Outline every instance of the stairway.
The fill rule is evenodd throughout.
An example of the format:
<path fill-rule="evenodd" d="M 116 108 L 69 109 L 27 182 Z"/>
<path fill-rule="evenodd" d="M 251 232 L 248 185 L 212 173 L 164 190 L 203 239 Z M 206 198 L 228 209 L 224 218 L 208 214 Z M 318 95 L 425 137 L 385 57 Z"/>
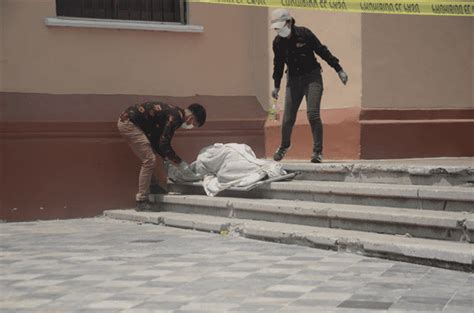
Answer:
<path fill-rule="evenodd" d="M 350 251 L 355 253 L 467 271 L 473 271 L 474 247 L 474 168 L 467 166 L 438 166 L 393 164 L 389 162 L 372 163 L 368 162 L 312 164 L 308 163 L 290 162 L 282 164 L 288 171 L 299 173 L 295 180 L 269 183 L 247 192 L 228 190 L 215 197 L 206 197 L 200 184 L 169 184 L 169 195 L 152 195 L 156 212 L 138 212 L 122 210 L 109 211 L 104 214 L 111 217 L 164 224 L 172 226 L 224 233 L 232 233 L 247 237 L 287 243 L 308 245 L 320 248 Z"/>

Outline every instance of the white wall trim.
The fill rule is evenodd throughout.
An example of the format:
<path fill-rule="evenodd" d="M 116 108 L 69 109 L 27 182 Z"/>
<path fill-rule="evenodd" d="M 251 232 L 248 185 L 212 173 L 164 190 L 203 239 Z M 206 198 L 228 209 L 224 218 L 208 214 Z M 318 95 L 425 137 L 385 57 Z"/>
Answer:
<path fill-rule="evenodd" d="M 185 25 L 177 23 L 150 22 L 146 21 L 134 21 L 122 20 L 100 19 L 77 18 L 61 17 L 46 17 L 44 23 L 50 27 L 65 27 L 88 28 L 114 29 L 137 30 L 156 31 L 179 32 L 201 33 L 205 30 L 203 26 L 195 25 Z"/>

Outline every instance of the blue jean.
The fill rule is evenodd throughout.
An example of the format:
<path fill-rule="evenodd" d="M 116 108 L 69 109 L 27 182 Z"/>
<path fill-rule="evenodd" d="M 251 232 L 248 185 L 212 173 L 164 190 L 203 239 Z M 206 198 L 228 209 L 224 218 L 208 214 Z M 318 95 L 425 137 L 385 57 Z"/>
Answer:
<path fill-rule="evenodd" d="M 281 146 L 285 148 L 289 147 L 291 143 L 291 136 L 292 132 L 300 105 L 304 96 L 306 97 L 307 105 L 307 116 L 311 127 L 313 140 L 313 152 L 322 153 L 323 147 L 323 128 L 320 113 L 320 108 L 323 89 L 323 83 L 320 69 L 316 69 L 310 73 L 299 76 L 288 76 L 286 90 L 285 105 L 282 126 L 282 137 Z"/>

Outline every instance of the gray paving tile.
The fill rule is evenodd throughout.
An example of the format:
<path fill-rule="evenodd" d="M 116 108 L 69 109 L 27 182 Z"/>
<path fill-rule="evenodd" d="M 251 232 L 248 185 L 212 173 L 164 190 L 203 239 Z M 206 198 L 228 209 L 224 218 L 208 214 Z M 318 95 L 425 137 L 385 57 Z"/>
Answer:
<path fill-rule="evenodd" d="M 470 307 L 474 308 L 474 293 L 473 293 L 471 298 L 462 298 L 456 297 L 450 300 L 448 304 L 450 306 L 461 306 Z"/>
<path fill-rule="evenodd" d="M 343 301 L 341 300 L 333 300 L 313 299 L 299 299 L 297 300 L 292 302 L 288 305 L 291 307 L 295 306 L 300 307 L 336 307 Z"/>
<path fill-rule="evenodd" d="M 171 309 L 173 310 L 178 309 L 185 305 L 187 303 L 181 302 L 160 301 L 146 301 L 139 305 L 132 307 L 135 309 L 146 309 L 163 310 L 167 310 Z"/>
<path fill-rule="evenodd" d="M 391 291 L 387 292 L 373 291 L 368 292 L 367 290 L 362 289 L 351 295 L 353 296 L 351 296 L 349 300 L 367 300 L 371 301 L 390 302 L 394 302 L 399 300 L 402 296 L 405 291 Z"/>
<path fill-rule="evenodd" d="M 371 288 L 379 290 L 403 290 L 412 289 L 410 288 L 414 285 L 413 284 L 393 283 L 376 282 L 374 283 L 367 283 L 366 286 L 367 288 Z"/>
<path fill-rule="evenodd" d="M 399 301 L 395 303 L 394 303 L 391 309 L 398 310 L 410 310 L 415 311 L 434 312 L 441 312 L 444 308 L 445 306 L 441 304 L 436 304 L 418 303 Z"/>
<path fill-rule="evenodd" d="M 462 306 L 448 305 L 448 306 L 444 308 L 442 312 L 445 313 L 474 313 L 474 306 Z"/>
<path fill-rule="evenodd" d="M 357 300 L 359 301 L 353 300 L 347 300 L 338 305 L 338 308 L 353 308 L 357 309 L 378 310 L 386 310 L 390 308 L 393 304 L 392 302 L 385 302 L 371 301 Z"/>
<path fill-rule="evenodd" d="M 298 298 L 304 294 L 303 292 L 298 292 L 280 291 L 267 291 L 265 292 L 261 295 L 265 297 L 280 298 L 287 298 L 291 299 Z"/>
<path fill-rule="evenodd" d="M 446 305 L 450 299 L 447 297 L 432 297 L 412 296 L 404 296 L 400 298 L 400 302 L 417 303 L 423 304 L 442 305 Z"/>
<path fill-rule="evenodd" d="M 243 312 L 241 311 L 248 312 L 276 312 L 281 308 L 279 305 L 263 304 L 254 304 L 248 303 L 250 304 L 241 304 L 239 307 L 228 310 L 228 312 Z"/>
<path fill-rule="evenodd" d="M 152 225 L 113 221 L 105 218 L 27 223 L 14 223 L 2 225 L 2 244 L 10 251 L 0 262 L 2 273 L 0 280 L 0 312 L 80 312 L 109 313 L 215 312 L 214 307 L 219 312 L 305 312 L 343 313 L 356 312 L 432 312 L 469 310 L 474 289 L 472 274 L 436 269 L 424 266 L 389 261 L 344 253 L 249 240 L 244 238 L 217 235 Z M 382 308 L 392 303 L 388 310 Z"/>

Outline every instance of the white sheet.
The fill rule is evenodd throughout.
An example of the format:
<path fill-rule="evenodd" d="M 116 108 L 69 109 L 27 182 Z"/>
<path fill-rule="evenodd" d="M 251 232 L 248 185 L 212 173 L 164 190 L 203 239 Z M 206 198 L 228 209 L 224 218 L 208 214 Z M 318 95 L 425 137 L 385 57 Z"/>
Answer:
<path fill-rule="evenodd" d="M 220 192 L 231 187 L 245 187 L 250 186 L 267 177 L 271 178 L 288 174 L 282 168 L 281 164 L 273 161 L 258 159 L 253 151 L 248 145 L 233 143 L 225 144 L 217 143 L 201 150 L 195 162 L 191 163 L 191 169 L 203 178 L 202 184 L 208 196 L 215 196 Z M 181 177 L 173 177 L 173 171 L 169 171 L 168 174 L 173 181 L 181 181 L 186 180 Z"/>

